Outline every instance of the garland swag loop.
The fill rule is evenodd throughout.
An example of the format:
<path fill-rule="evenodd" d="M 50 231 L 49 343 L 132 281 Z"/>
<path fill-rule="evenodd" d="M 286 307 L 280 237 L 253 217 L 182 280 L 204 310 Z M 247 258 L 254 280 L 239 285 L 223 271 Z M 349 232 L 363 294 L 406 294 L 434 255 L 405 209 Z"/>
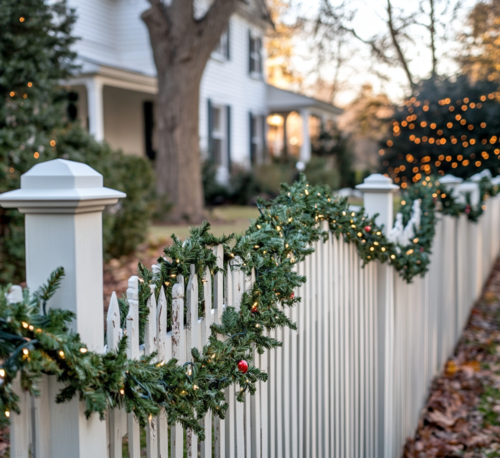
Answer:
<path fill-rule="evenodd" d="M 225 400 L 224 389 L 233 384 L 239 384 L 238 400 L 243 401 L 245 392 L 255 393 L 255 382 L 267 380 L 267 374 L 252 365 L 252 351 L 255 347 L 259 353 L 280 346 L 281 342 L 267 336 L 265 331 L 281 327 L 297 328 L 283 312 L 283 307 L 295 306 L 301 299 L 294 296 L 294 290 L 307 280 L 294 271 L 294 265 L 313 252 L 311 242 L 328 239 L 328 232 L 321 228 L 320 221 L 327 221 L 331 233 L 349 243 L 354 243 L 364 264 L 376 260 L 390 263 L 408 283 L 415 275 L 424 275 L 428 268 L 436 221 L 436 212 L 454 216 L 466 213 L 470 220 L 476 221 L 483 210 L 483 202 L 488 196 L 497 194 L 499 188 L 486 179 L 480 181 L 481 203 L 474 209 L 468 201 L 460 204 L 439 182 L 432 180 L 422 181 L 403 193 L 404 204 L 401 209 L 405 224 L 410 220 L 412 203 L 417 199 L 421 200 L 422 216 L 410 249 L 391 243 L 364 210 L 352 211 L 346 199 L 335 198 L 326 186 L 309 186 L 302 176 L 295 184 L 282 186 L 282 193 L 272 202 L 259 202 L 260 217 L 252 223 L 244 235 L 217 238 L 210 233 L 209 223 L 191 229 L 191 236 L 183 242 L 173 235 L 173 246 L 165 248 L 153 272 L 140 264 L 139 312 L 142 337 L 147 319 L 147 301 L 151 292 L 150 285 L 154 284 L 157 295 L 163 286 L 171 304 L 173 281 L 179 274 L 188 277 L 193 264 L 199 280 L 199 316 L 205 315 L 201 281 L 207 267 L 214 274 L 227 268 L 229 262 L 236 263 L 247 274 L 255 270 L 255 282 L 251 291 L 243 294 L 240 311 L 229 306 L 223 311 L 221 323 L 212 325 L 212 334 L 201 352 L 192 348 L 192 362 L 155 362 L 155 354 L 136 360 L 129 360 L 126 355 L 127 339 L 123 338 L 115 351 L 102 354 L 90 351 L 68 325 L 75 317 L 70 311 L 58 309 L 46 309 L 45 305 L 55 292 L 64 274 L 62 267 L 55 271 L 46 284 L 32 295 L 25 289 L 22 302 L 12 304 L 7 301 L 8 286 L 0 289 L 0 412 L 9 417 L 11 411 L 19 412 L 17 395 L 12 389 L 12 382 L 19 374 L 22 389 L 38 396 L 37 383 L 42 374 L 54 375 L 63 386 L 57 397 L 56 402 L 66 402 L 76 396 L 85 403 L 87 417 L 96 411 L 102 419 L 107 409 L 121 407 L 134 414 L 142 425 L 165 409 L 170 425 L 179 422 L 186 428 L 192 428 L 203 440 L 204 432 L 198 421 L 210 410 L 223 419 L 228 406 Z M 218 269 L 212 247 L 221 244 L 224 250 L 224 268 Z M 121 317 L 127 317 L 128 305 L 126 299 L 120 299 Z"/>

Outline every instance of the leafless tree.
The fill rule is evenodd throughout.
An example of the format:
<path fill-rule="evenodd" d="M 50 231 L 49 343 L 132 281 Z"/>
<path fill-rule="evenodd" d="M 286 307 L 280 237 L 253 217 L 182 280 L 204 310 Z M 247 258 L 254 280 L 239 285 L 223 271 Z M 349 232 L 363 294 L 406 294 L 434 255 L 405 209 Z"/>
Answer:
<path fill-rule="evenodd" d="M 414 4 L 409 3 L 409 8 L 395 8 L 393 0 L 383 0 L 383 13 L 377 16 L 386 25 L 380 32 L 372 36 L 366 37 L 352 25 L 358 11 L 346 0 L 335 2 L 331 0 L 321 0 L 314 30 L 316 37 L 327 38 L 333 42 L 338 41 L 352 41 L 360 43 L 369 49 L 374 61 L 388 66 L 401 68 L 404 72 L 410 92 L 414 92 L 416 78 L 411 69 L 410 64 L 413 50 L 422 38 L 417 28 L 424 27 L 429 36 L 429 47 L 431 54 L 431 76 L 437 76 L 439 60 L 438 43 L 445 40 L 453 22 L 461 5 L 461 0 L 422 0 Z M 333 59 L 328 61 L 323 58 L 322 62 L 336 65 L 337 60 Z"/>

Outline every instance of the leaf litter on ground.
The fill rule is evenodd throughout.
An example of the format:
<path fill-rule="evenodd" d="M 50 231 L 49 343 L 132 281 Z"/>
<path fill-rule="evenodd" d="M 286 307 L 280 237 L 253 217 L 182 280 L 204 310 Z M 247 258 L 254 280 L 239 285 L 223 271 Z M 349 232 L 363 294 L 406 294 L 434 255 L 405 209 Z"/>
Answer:
<path fill-rule="evenodd" d="M 403 458 L 459 457 L 470 458 L 480 458 L 500 457 L 500 260 L 498 260 L 485 287 L 483 294 L 471 312 L 469 320 L 453 355 L 447 362 L 442 373 L 433 381 L 427 403 L 423 410 L 415 436 L 407 439 L 403 452 Z"/>

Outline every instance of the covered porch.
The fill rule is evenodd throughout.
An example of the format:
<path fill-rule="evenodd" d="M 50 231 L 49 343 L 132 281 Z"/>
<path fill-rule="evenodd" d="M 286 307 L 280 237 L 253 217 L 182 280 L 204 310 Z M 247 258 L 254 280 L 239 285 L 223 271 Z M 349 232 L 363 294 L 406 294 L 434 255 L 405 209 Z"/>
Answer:
<path fill-rule="evenodd" d="M 78 119 L 94 138 L 99 141 L 104 140 L 114 148 L 129 154 L 154 158 L 156 142 L 155 123 L 156 114 L 157 84 L 156 78 L 133 72 L 105 66 L 84 60 L 81 73 L 76 77 L 64 82 L 71 92 L 71 104 L 70 117 Z"/>
<path fill-rule="evenodd" d="M 325 102 L 309 97 L 269 85 L 267 85 L 268 114 L 268 149 L 271 156 L 278 157 L 292 157 L 306 163 L 310 160 L 312 151 L 311 140 L 316 136 L 336 123 L 338 116 L 343 113 L 343 110 Z"/>

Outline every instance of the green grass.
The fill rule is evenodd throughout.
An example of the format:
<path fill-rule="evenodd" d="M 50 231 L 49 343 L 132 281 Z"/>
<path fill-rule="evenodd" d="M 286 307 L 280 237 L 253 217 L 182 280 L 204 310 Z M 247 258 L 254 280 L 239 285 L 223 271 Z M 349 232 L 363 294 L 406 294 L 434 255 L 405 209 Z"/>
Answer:
<path fill-rule="evenodd" d="M 241 234 L 248 228 L 251 218 L 257 218 L 259 213 L 256 207 L 240 206 L 226 206 L 222 207 L 217 207 L 208 211 L 206 219 L 212 224 L 212 233 L 216 236 L 228 235 L 232 233 Z M 171 241 L 171 235 L 174 234 L 181 239 L 186 239 L 189 235 L 189 224 L 179 225 L 168 224 L 164 225 L 160 224 L 153 224 L 149 230 L 149 240 L 154 243 L 163 242 L 167 243 Z"/>
<path fill-rule="evenodd" d="M 228 235 L 232 233 L 241 234 L 249 227 L 250 219 L 259 217 L 259 213 L 256 207 L 244 206 L 222 206 L 207 210 L 206 220 L 210 222 L 212 226 L 212 233 L 216 236 Z M 171 235 L 174 234 L 182 240 L 186 239 L 189 235 L 190 224 L 153 224 L 149 229 L 149 241 L 153 244 L 162 244 L 166 245 L 171 243 Z M 399 210 L 401 197 L 398 192 L 394 197 L 394 216 Z M 355 198 L 349 198 L 349 204 L 363 206 L 363 200 Z"/>

